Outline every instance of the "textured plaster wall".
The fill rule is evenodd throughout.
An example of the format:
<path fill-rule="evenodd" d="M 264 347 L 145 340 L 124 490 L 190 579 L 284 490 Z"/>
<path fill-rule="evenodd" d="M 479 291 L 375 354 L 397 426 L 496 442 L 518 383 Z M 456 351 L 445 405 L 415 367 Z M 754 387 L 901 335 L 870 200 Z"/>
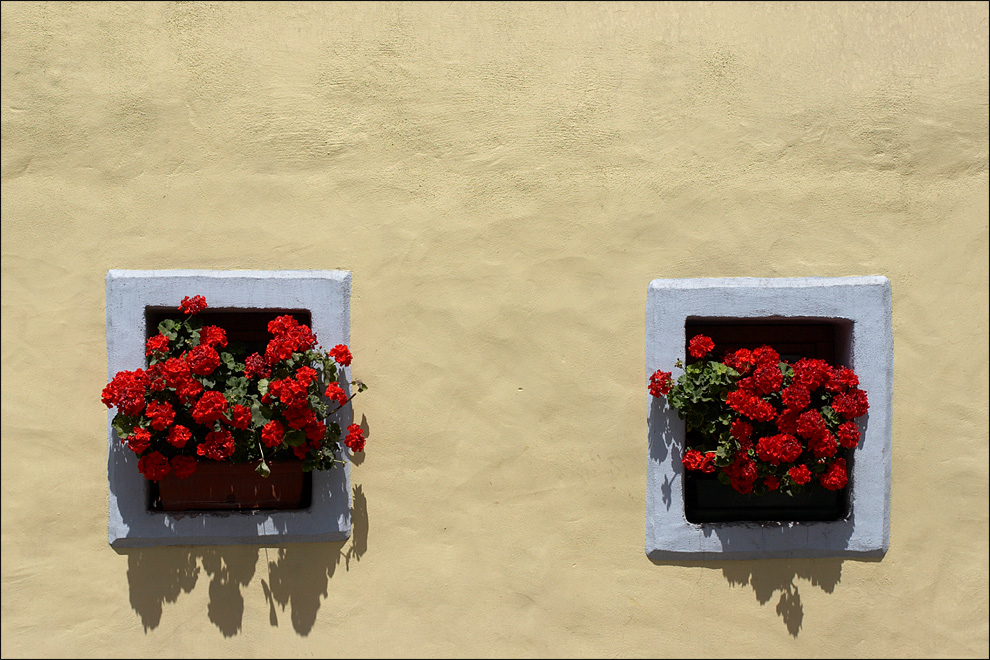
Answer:
<path fill-rule="evenodd" d="M 2 655 L 6 657 L 339 656 L 983 656 L 988 649 L 988 3 L 19 3 L 2 4 Z M 885 274 L 892 287 L 895 361 L 890 549 L 884 559 L 651 562 L 643 553 L 647 448 L 644 320 L 647 286 L 654 277 L 831 276 Z M 107 543 L 106 412 L 98 398 L 106 378 L 104 277 L 112 269 L 343 269 L 352 271 L 352 372 L 371 386 L 354 403 L 370 430 L 366 458 L 352 468 L 354 534 L 349 542 L 271 547 L 178 547 L 115 552 Z"/>

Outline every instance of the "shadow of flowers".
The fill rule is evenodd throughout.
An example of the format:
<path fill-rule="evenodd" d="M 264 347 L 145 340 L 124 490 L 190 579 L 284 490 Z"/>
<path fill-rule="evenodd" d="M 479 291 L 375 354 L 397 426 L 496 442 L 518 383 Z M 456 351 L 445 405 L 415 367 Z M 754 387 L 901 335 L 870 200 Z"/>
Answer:
<path fill-rule="evenodd" d="M 832 594 L 841 580 L 842 564 L 847 559 L 837 558 L 803 559 L 732 560 L 718 561 L 676 561 L 650 560 L 657 565 L 672 565 L 701 568 L 711 570 L 720 570 L 731 587 L 751 587 L 759 605 L 765 606 L 776 598 L 775 611 L 782 620 L 791 636 L 798 637 L 804 621 L 805 614 L 798 582 L 804 581 L 826 593 Z"/>
<path fill-rule="evenodd" d="M 227 638 L 242 632 L 246 590 L 254 578 L 261 550 L 268 559 L 268 580 L 260 579 L 264 597 L 269 605 L 269 623 L 278 627 L 278 610 L 290 609 L 290 618 L 296 633 L 306 636 L 314 627 L 322 602 L 329 595 L 329 581 L 342 561 L 348 571 L 352 560 L 358 561 L 368 548 L 368 504 L 362 486 L 353 489 L 351 538 L 347 541 L 289 544 L 274 547 L 250 545 L 210 546 L 169 546 L 116 550 L 128 559 L 127 575 L 131 606 L 141 619 L 145 633 L 160 625 L 166 603 L 176 603 L 182 593 L 191 593 L 204 573 L 209 579 L 208 619 Z"/>
<path fill-rule="evenodd" d="M 269 604 L 269 621 L 272 626 L 279 626 L 278 613 L 289 607 L 291 611 L 290 617 L 293 627 L 298 634 L 305 636 L 313 629 L 322 600 L 328 597 L 328 584 L 342 559 L 345 564 L 345 570 L 349 570 L 351 558 L 358 561 L 367 549 L 368 527 L 367 500 L 360 485 L 353 490 L 352 521 L 352 530 L 349 548 L 344 552 L 345 542 L 317 544 L 292 544 L 278 548 L 274 560 L 268 559 L 268 581 L 261 581 L 266 600 Z"/>

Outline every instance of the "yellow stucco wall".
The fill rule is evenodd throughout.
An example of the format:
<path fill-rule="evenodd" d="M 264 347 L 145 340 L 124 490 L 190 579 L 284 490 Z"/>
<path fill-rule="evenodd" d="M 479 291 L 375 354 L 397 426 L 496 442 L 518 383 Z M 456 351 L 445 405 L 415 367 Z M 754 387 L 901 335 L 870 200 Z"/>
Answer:
<path fill-rule="evenodd" d="M 216 3 L 16 3 L 2 7 L 2 656 L 343 656 L 982 656 L 988 655 L 988 3 Z M 646 285 L 657 277 L 873 275 L 886 275 L 892 286 L 895 363 L 890 550 L 881 561 L 787 560 L 652 563 L 644 553 L 647 405 L 644 340 Z M 114 552 L 107 541 L 104 281 L 108 269 L 345 269 L 353 272 L 352 326 L 353 374 L 372 387 L 354 402 L 370 429 L 366 458 L 353 468 L 354 534 L 348 543 L 257 547 L 183 547 Z"/>

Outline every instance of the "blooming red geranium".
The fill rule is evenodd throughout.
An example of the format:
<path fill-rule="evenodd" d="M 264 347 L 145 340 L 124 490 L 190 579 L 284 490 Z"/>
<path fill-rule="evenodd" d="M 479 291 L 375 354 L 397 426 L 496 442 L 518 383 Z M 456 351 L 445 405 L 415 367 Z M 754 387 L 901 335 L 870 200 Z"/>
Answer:
<path fill-rule="evenodd" d="M 346 345 L 338 344 L 328 352 L 329 356 L 333 358 L 339 364 L 343 366 L 350 366 L 352 359 L 352 355 Z"/>
<path fill-rule="evenodd" d="M 665 372 L 658 369 L 650 378 L 649 392 L 655 397 L 664 396 L 668 393 L 673 385 L 671 377 L 671 372 Z"/>
<path fill-rule="evenodd" d="M 178 310 L 190 315 L 195 315 L 207 307 L 205 297 L 201 295 L 197 295 L 192 297 L 187 296 L 183 298 L 178 308 Z"/>
<path fill-rule="evenodd" d="M 271 336 L 263 353 L 245 351 L 240 343 L 228 339 L 228 330 L 218 325 L 203 325 L 197 315 L 208 307 L 204 296 L 185 296 L 178 307 L 184 318 L 163 320 L 144 346 L 148 367 L 118 372 L 104 388 L 100 398 L 108 408 L 117 408 L 112 424 L 123 444 L 138 455 L 138 469 L 147 479 L 157 481 L 170 475 L 183 479 L 195 473 L 199 461 L 257 462 L 260 474 L 268 475 L 267 460 L 300 459 L 304 470 L 326 470 L 344 464 L 343 446 L 362 452 L 366 441 L 359 426 L 350 425 L 345 438 L 332 416 L 351 399 L 345 393 L 342 366 L 349 366 L 354 358 L 345 344 L 337 344 L 329 353 L 320 348 L 311 329 L 291 315 L 279 315 L 267 324 Z M 363 391 L 364 383 L 352 382 L 358 392 Z"/>
<path fill-rule="evenodd" d="M 365 439 L 363 430 L 358 424 L 352 424 L 348 426 L 348 433 L 345 439 L 345 445 L 354 452 L 359 452 L 363 451 L 365 444 Z"/>
<path fill-rule="evenodd" d="M 742 348 L 726 353 L 720 362 L 714 356 L 715 344 L 705 335 L 697 335 L 688 342 L 688 354 L 698 360 L 684 367 L 679 360 L 676 365 L 686 371 L 674 382 L 671 373 L 659 370 L 650 376 L 649 393 L 656 397 L 664 396 L 685 422 L 688 442 L 681 462 L 687 471 L 715 472 L 721 482 L 742 493 L 762 493 L 777 489 L 791 495 L 818 485 L 834 491 L 845 487 L 848 481 L 845 452 L 857 448 L 862 436 L 855 419 L 867 413 L 869 406 L 866 393 L 859 388 L 859 379 L 849 367 L 836 367 L 821 359 L 802 358 L 791 364 L 770 346 Z"/>
<path fill-rule="evenodd" d="M 702 358 L 714 349 L 714 344 L 711 338 L 703 335 L 698 335 L 690 339 L 688 349 L 690 355 L 694 358 L 698 359 Z"/>

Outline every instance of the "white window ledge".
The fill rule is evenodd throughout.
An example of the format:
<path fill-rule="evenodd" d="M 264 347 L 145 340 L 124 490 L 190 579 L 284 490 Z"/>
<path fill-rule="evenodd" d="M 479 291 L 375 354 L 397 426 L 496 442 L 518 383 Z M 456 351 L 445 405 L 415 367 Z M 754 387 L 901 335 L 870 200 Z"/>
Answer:
<path fill-rule="evenodd" d="M 204 295 L 210 308 L 245 309 L 305 309 L 311 313 L 312 329 L 323 347 L 349 343 L 350 315 L 350 273 L 346 271 L 316 271 L 109 270 L 106 280 L 106 307 L 108 382 L 118 371 L 145 368 L 146 307 L 177 307 L 184 296 Z M 278 511 L 172 513 L 147 510 L 148 480 L 137 470 L 137 456 L 122 445 L 111 425 L 114 410 L 108 412 L 109 543 L 116 548 L 166 545 L 279 544 L 293 542 L 346 540 L 350 534 L 350 462 L 345 448 L 343 468 L 312 472 L 312 503 L 307 509 Z M 349 423 L 353 412 L 349 404 L 336 414 L 336 421 L 343 426 Z M 349 381 L 349 370 L 343 370 Z"/>
<path fill-rule="evenodd" d="M 677 358 L 684 359 L 685 323 L 689 318 L 728 319 L 801 319 L 852 322 L 847 365 L 855 370 L 870 402 L 862 439 L 852 455 L 848 517 L 837 521 L 691 523 L 685 518 L 683 486 L 684 423 L 664 399 L 649 397 L 646 527 L 646 551 L 651 559 L 742 559 L 796 557 L 883 557 L 889 545 L 893 355 L 890 283 L 884 276 L 827 278 L 748 278 L 656 279 L 649 284 L 646 315 L 646 367 L 648 376 L 659 369 L 671 372 Z"/>

